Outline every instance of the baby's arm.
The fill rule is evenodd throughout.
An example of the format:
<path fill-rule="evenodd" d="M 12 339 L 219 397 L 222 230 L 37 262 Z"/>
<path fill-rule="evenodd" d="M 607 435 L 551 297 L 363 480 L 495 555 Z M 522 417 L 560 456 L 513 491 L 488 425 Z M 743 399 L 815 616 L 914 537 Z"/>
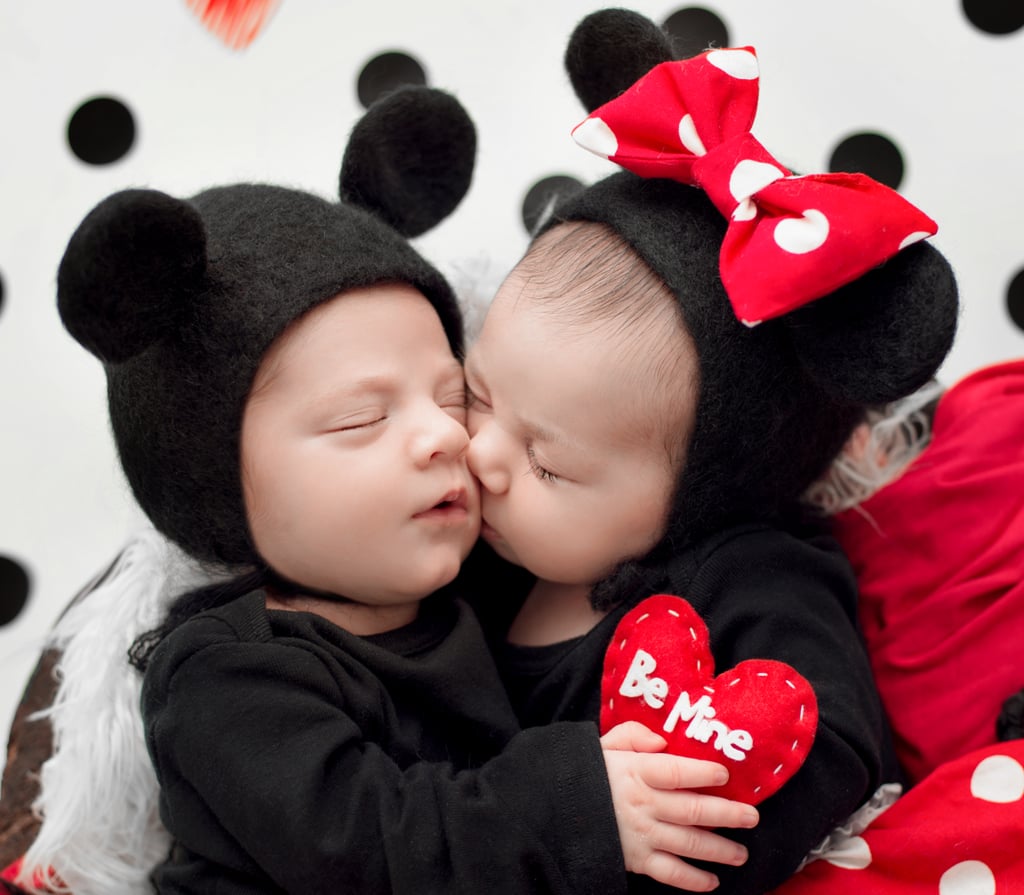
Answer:
<path fill-rule="evenodd" d="M 623 856 L 615 847 L 618 833 L 596 729 L 592 723 L 565 723 L 524 731 L 479 770 L 457 771 L 445 764 L 418 762 L 400 768 L 364 731 L 359 717 L 338 705 L 338 686 L 327 666 L 311 653 L 273 643 L 240 642 L 214 637 L 181 656 L 165 648 L 155 653 L 144 687 L 147 739 L 162 787 L 164 816 L 186 852 L 204 855 L 244 881 L 266 872 L 279 887 L 291 892 L 500 893 L 624 892 Z M 682 758 L 627 753 L 630 761 L 673 765 Z M 162 872 L 189 874 L 188 863 Z"/>
<path fill-rule="evenodd" d="M 852 571 L 835 542 L 828 538 L 802 540 L 766 530 L 738 538 L 718 548 L 689 585 L 686 595 L 707 620 L 718 670 L 723 670 L 751 658 L 771 658 L 790 664 L 810 682 L 818 699 L 819 722 L 816 740 L 804 765 L 776 794 L 759 805 L 761 819 L 756 828 L 726 834 L 747 846 L 750 858 L 742 867 L 720 867 L 721 892 L 731 895 L 759 895 L 789 878 L 807 852 L 873 794 L 879 785 L 892 779 L 887 773 L 891 757 L 881 708 L 866 655 L 853 622 L 856 589 Z"/>
<path fill-rule="evenodd" d="M 708 828 L 751 827 L 757 824 L 758 814 L 755 808 L 728 800 L 686 790 L 723 784 L 728 780 L 728 770 L 721 764 L 658 754 L 667 745 L 663 738 L 637 722 L 627 722 L 612 729 L 601 738 L 624 857 L 627 870 L 645 875 L 667 885 L 694 892 L 710 891 L 718 885 L 717 876 L 678 859 L 684 857 L 734 865 L 742 864 L 747 858 L 746 848 L 712 832 Z"/>

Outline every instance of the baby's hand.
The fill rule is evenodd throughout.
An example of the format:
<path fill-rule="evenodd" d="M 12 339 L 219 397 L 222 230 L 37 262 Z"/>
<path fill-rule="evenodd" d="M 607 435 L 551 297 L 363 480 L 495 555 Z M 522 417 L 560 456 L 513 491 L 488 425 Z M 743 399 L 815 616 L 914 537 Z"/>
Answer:
<path fill-rule="evenodd" d="M 753 806 L 687 790 L 723 784 L 728 778 L 728 770 L 721 764 L 662 753 L 667 742 L 638 722 L 626 722 L 610 730 L 601 739 L 626 870 L 647 875 L 666 885 L 694 892 L 710 891 L 719 885 L 716 876 L 680 860 L 677 856 L 733 865 L 745 863 L 748 854 L 744 847 L 705 828 L 750 828 L 757 824 L 760 815 Z"/>

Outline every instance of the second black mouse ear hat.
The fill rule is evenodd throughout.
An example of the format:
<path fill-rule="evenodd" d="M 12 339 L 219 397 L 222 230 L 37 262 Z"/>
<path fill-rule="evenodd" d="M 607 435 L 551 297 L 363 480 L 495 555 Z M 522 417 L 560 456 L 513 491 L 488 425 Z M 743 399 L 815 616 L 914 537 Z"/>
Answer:
<path fill-rule="evenodd" d="M 469 188 L 475 159 L 475 128 L 454 97 L 428 87 L 401 88 L 373 105 L 353 129 L 341 166 L 339 202 L 280 186 L 246 183 L 213 188 L 183 200 L 152 190 L 126 190 L 106 198 L 86 216 L 70 240 L 58 271 L 58 307 L 65 326 L 80 343 L 105 363 L 110 416 L 121 463 L 139 504 L 157 528 L 196 558 L 234 564 L 258 563 L 246 523 L 239 464 L 239 438 L 244 405 L 262 355 L 290 323 L 319 304 L 347 290 L 393 281 L 418 287 L 437 310 L 454 353 L 462 352 L 462 321 L 454 296 L 444 278 L 411 247 L 407 239 L 431 228 L 451 213 Z"/>
<path fill-rule="evenodd" d="M 555 208 L 546 228 L 570 219 L 608 225 L 649 265 L 675 295 L 699 353 L 701 384 L 697 418 L 675 512 L 675 540 L 745 519 L 770 518 L 786 511 L 833 457 L 866 407 L 898 399 L 931 379 L 952 344 L 958 309 L 956 281 L 945 258 L 924 240 L 936 231 L 935 223 L 896 192 L 859 173 L 793 175 L 750 134 L 758 99 L 758 60 L 752 47 L 712 50 L 690 59 L 674 61 L 668 36 L 638 13 L 610 8 L 588 16 L 575 29 L 564 58 L 574 88 L 590 115 L 572 131 L 579 144 L 627 169 L 571 196 Z"/>

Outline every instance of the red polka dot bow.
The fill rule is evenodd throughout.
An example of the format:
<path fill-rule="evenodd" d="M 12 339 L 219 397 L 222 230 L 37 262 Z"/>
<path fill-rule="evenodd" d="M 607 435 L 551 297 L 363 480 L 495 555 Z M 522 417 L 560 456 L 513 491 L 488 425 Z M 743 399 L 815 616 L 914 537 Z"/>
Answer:
<path fill-rule="evenodd" d="M 893 190 L 862 174 L 839 173 L 796 176 L 775 160 L 750 133 L 758 100 L 758 63 L 753 47 L 709 51 L 692 59 L 659 64 L 622 95 L 597 109 L 572 132 L 579 145 L 641 176 L 671 179 L 701 187 L 730 223 L 720 253 L 720 275 L 737 317 L 749 326 L 789 312 L 856 279 L 911 244 L 936 233 L 936 223 Z"/>

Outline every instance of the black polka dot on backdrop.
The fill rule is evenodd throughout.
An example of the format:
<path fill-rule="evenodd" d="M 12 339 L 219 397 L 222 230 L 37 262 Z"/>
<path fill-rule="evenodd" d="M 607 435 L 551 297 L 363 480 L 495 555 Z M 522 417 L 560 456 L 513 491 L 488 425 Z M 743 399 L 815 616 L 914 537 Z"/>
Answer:
<path fill-rule="evenodd" d="M 73 153 L 82 161 L 94 165 L 105 165 L 118 161 L 126 155 L 134 144 L 136 132 L 134 119 L 131 112 L 123 102 L 109 97 L 97 97 L 82 103 L 70 118 L 67 130 L 68 143 Z"/>
<path fill-rule="evenodd" d="M 0 275 L 0 315 L 3 311 L 5 294 L 4 289 L 4 280 L 1 272 Z"/>
<path fill-rule="evenodd" d="M 523 225 L 528 233 L 532 234 L 545 213 L 555 201 L 582 188 L 583 184 L 576 178 L 564 175 L 553 175 L 541 179 L 534 184 L 527 193 L 522 204 L 521 213 Z"/>
<path fill-rule="evenodd" d="M 970 23 L 983 32 L 995 35 L 1003 35 L 1012 33 L 1024 27 L 1024 3 L 1019 0 L 963 0 L 962 7 L 964 14 Z"/>
<path fill-rule="evenodd" d="M 7 625 L 18 617 L 27 602 L 30 588 L 30 581 L 28 573 L 20 563 L 8 557 L 0 555 L 0 626 Z"/>
<path fill-rule="evenodd" d="M 1020 330 L 1024 331 L 1024 269 L 1020 269 L 1012 279 L 1007 290 L 1007 308 L 1012 321 Z"/>
<path fill-rule="evenodd" d="M 721 18 L 711 10 L 701 7 L 684 7 L 669 15 L 662 27 L 669 35 L 676 58 L 688 58 L 695 56 L 712 47 L 727 47 L 731 45 L 727 27 Z"/>
<path fill-rule="evenodd" d="M 370 59 L 359 74 L 357 84 L 357 92 L 359 100 L 363 107 L 367 107 L 384 94 L 400 86 L 406 85 L 425 86 L 427 82 L 425 70 L 416 59 L 402 52 L 387 52 Z"/>
<path fill-rule="evenodd" d="M 882 134 L 866 132 L 847 136 L 835 148 L 830 158 L 829 167 L 830 172 L 857 172 L 866 174 L 893 189 L 898 189 L 904 177 L 904 165 L 902 153 L 892 141 Z"/>

